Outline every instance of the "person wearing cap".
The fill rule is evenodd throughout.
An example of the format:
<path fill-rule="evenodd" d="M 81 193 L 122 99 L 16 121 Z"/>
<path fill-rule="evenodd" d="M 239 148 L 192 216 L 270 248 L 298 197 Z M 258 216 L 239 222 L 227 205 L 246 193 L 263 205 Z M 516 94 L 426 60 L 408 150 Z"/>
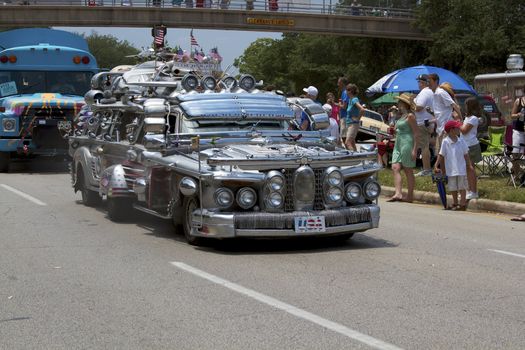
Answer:
<path fill-rule="evenodd" d="M 417 141 L 417 148 L 421 149 L 421 156 L 423 169 L 414 176 L 430 176 L 432 173 L 431 162 L 430 143 L 431 135 L 435 126 L 435 120 L 433 115 L 429 112 L 433 105 L 434 93 L 429 87 L 429 78 L 427 74 L 421 74 L 416 78 L 418 85 L 420 91 L 414 99 L 416 120 L 419 131 Z"/>
<path fill-rule="evenodd" d="M 418 129 L 415 114 L 413 113 L 414 109 L 413 94 L 404 93 L 394 98 L 398 100 L 399 118 L 396 123 L 396 138 L 391 160 L 394 180 L 395 193 L 387 202 L 394 202 L 401 201 L 412 202 L 415 184 L 415 180 L 413 170 L 416 166 L 417 148 L 416 138 L 417 140 Z M 401 169 L 403 169 L 407 179 L 407 197 L 403 200 L 402 189 L 402 184 Z"/>
<path fill-rule="evenodd" d="M 462 115 L 460 108 L 453 98 L 450 93 L 445 90 L 446 89 L 450 90 L 453 93 L 452 87 L 449 83 L 441 85 L 445 88 L 439 86 L 439 76 L 434 73 L 428 74 L 429 80 L 429 85 L 434 94 L 433 105 L 433 109 L 437 124 L 436 131 L 438 136 L 436 143 L 436 151 L 438 154 L 443 138 L 445 137 L 444 128 L 445 123 L 450 120 L 457 119 L 461 121 Z M 455 110 L 456 116 L 452 115 Z"/>
<path fill-rule="evenodd" d="M 310 86 L 302 89 L 306 93 L 305 98 L 309 98 L 315 102 L 319 104 L 322 104 L 318 101 L 317 100 L 318 90 L 315 86 Z M 306 112 L 304 110 L 301 115 L 300 126 L 300 130 L 310 130 L 310 121 Z"/>
<path fill-rule="evenodd" d="M 346 136 L 345 145 L 348 150 L 357 151 L 356 141 L 356 137 L 359 129 L 361 117 L 364 115 L 365 110 L 363 106 L 361 105 L 357 95 L 359 92 L 358 87 L 354 84 L 351 83 L 346 86 L 346 90 L 348 97 L 349 103 L 348 103 L 346 120 L 345 121 L 347 128 Z"/>
<path fill-rule="evenodd" d="M 434 169 L 435 173 L 444 173 L 448 178 L 448 189 L 451 193 L 453 200 L 452 206 L 446 208 L 449 210 L 462 211 L 466 211 L 466 191 L 468 187 L 467 174 L 467 168 L 471 168 L 470 171 L 475 171 L 469 157 L 469 149 L 464 140 L 460 138 L 462 123 L 457 120 L 450 120 L 445 123 L 444 128 L 446 136 L 443 140 Z M 460 196 L 460 200 L 458 205 L 458 192 Z"/>

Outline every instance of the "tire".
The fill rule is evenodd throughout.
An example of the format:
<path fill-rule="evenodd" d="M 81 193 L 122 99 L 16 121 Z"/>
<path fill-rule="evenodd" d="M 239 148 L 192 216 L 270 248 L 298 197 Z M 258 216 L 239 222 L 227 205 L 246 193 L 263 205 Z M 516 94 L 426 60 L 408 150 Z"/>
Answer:
<path fill-rule="evenodd" d="M 132 203 L 130 198 L 122 197 L 108 197 L 107 201 L 107 205 L 108 215 L 111 221 L 118 222 L 124 221 L 126 219 L 131 216 L 130 213 L 132 209 Z"/>
<path fill-rule="evenodd" d="M 195 237 L 190 234 L 192 226 L 192 213 L 199 205 L 199 199 L 195 196 L 189 196 L 184 198 L 183 205 L 183 211 L 182 226 L 184 235 L 187 242 L 191 245 L 200 246 L 205 243 L 205 239 L 200 237 Z"/>
<path fill-rule="evenodd" d="M 6 152 L 0 152 L 0 173 L 3 172 L 7 172 L 9 167 L 10 158 L 10 154 Z"/>
<path fill-rule="evenodd" d="M 95 191 L 90 190 L 87 185 L 83 174 L 82 169 L 80 169 L 77 181 L 80 181 L 80 189 L 79 187 L 82 197 L 82 202 L 85 206 L 92 207 L 100 206 L 102 199 L 99 194 Z"/>

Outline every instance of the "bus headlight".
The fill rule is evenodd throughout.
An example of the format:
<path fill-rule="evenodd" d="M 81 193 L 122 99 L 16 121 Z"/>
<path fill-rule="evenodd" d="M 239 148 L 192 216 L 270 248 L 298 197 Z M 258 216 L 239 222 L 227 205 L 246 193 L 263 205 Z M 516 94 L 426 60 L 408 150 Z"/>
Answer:
<path fill-rule="evenodd" d="M 4 132 L 11 132 L 15 131 L 16 125 L 16 119 L 14 118 L 5 118 L 3 119 L 2 120 L 2 127 Z"/>

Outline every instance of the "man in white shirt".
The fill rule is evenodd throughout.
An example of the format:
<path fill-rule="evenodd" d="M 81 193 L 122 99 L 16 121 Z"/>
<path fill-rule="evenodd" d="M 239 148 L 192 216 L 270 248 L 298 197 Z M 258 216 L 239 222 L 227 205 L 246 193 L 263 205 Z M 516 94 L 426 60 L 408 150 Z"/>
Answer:
<path fill-rule="evenodd" d="M 433 106 L 434 116 L 436 119 L 437 124 L 436 131 L 438 136 L 436 143 L 436 153 L 438 153 L 444 136 L 444 126 L 447 121 L 454 119 L 452 111 L 456 111 L 457 117 L 460 122 L 462 114 L 460 108 L 449 93 L 439 86 L 439 76 L 434 73 L 428 74 L 429 80 L 429 87 L 434 93 Z"/>
<path fill-rule="evenodd" d="M 425 74 L 421 74 L 416 78 L 420 91 L 414 100 L 416 106 L 415 111 L 416 120 L 419 131 L 417 141 L 417 147 L 421 149 L 421 154 L 423 166 L 423 170 L 414 176 L 430 176 L 432 173 L 430 161 L 430 151 L 431 125 L 434 126 L 434 117 L 428 112 L 433 106 L 434 93 L 429 87 L 429 77 Z"/>
<path fill-rule="evenodd" d="M 330 123 L 328 128 L 326 129 L 330 131 L 330 136 L 335 138 L 337 145 L 341 146 L 341 141 L 339 129 L 339 126 L 337 122 L 333 117 L 332 119 L 332 106 L 327 103 L 322 106 L 324 110 L 325 110 L 329 117 L 329 121 Z"/>

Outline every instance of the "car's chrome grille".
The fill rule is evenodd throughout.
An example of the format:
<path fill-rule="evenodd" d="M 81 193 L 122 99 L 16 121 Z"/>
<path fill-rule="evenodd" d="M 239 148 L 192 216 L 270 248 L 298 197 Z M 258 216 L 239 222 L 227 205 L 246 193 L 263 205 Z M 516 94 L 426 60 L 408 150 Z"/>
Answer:
<path fill-rule="evenodd" d="M 244 212 L 236 213 L 234 217 L 234 224 L 236 229 L 294 229 L 295 217 L 312 215 L 312 212 L 302 211 L 291 213 L 277 213 L 255 212 Z M 326 227 L 335 227 L 371 221 L 370 207 L 366 205 L 359 205 L 357 206 L 334 209 L 322 210 L 314 213 L 317 215 L 321 215 L 325 217 L 325 223 Z"/>
<path fill-rule="evenodd" d="M 294 203 L 294 194 L 295 190 L 293 184 L 293 180 L 294 170 L 288 170 L 284 172 L 286 185 L 285 198 L 285 203 L 284 208 L 285 212 L 290 212 L 295 210 Z M 315 176 L 315 191 L 314 206 L 314 210 L 320 210 L 324 209 L 322 194 L 322 176 L 325 169 L 313 169 Z"/>

